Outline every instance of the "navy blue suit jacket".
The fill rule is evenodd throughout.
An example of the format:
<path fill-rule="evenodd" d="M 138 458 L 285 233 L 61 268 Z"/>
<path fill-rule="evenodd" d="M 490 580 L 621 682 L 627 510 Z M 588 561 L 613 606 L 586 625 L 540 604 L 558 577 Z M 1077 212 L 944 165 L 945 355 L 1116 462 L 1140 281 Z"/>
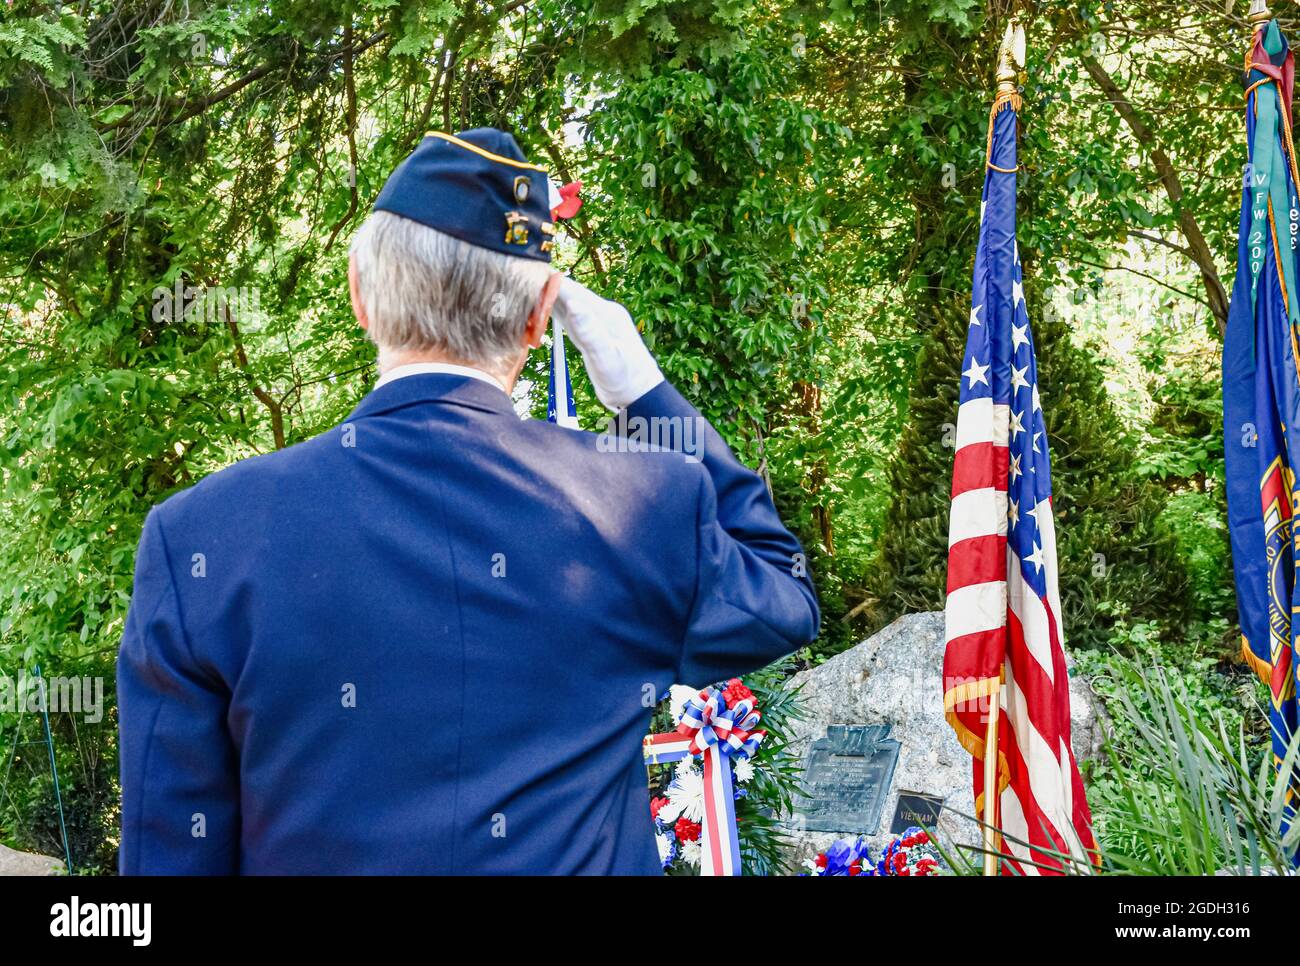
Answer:
<path fill-rule="evenodd" d="M 814 639 L 820 615 L 798 542 L 780 523 L 763 481 L 741 464 L 707 423 L 702 463 L 668 452 L 600 452 L 596 436 L 517 417 L 507 395 L 484 382 L 446 373 L 401 377 L 371 392 L 342 426 L 299 445 L 226 468 L 154 508 L 145 522 L 118 669 L 122 806 L 121 873 L 658 873 L 640 745 L 655 701 L 673 682 L 699 686 L 756 669 Z M 666 382 L 629 407 L 632 416 L 698 417 L 697 411 Z"/>

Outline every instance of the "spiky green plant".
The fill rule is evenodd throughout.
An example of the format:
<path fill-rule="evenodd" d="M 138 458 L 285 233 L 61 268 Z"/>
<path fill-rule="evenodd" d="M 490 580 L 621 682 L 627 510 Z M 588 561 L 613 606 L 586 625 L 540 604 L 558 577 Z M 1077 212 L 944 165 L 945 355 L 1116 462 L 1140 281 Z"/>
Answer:
<path fill-rule="evenodd" d="M 1249 746 L 1242 728 L 1231 729 L 1219 713 L 1200 714 L 1185 691 L 1162 667 L 1146 667 L 1120 660 L 1112 666 L 1122 685 L 1112 702 L 1112 713 L 1123 714 L 1134 728 L 1136 740 L 1127 749 L 1109 748 L 1116 781 L 1107 785 L 1107 793 L 1093 802 L 1099 835 L 1110 871 L 1125 874 L 1167 875 L 1258 874 L 1262 871 L 1291 869 L 1290 858 L 1300 844 L 1300 825 L 1281 832 L 1288 808 L 1288 781 L 1300 753 L 1300 735 L 1293 736 L 1280 768 L 1275 768 L 1271 750 Z"/>
<path fill-rule="evenodd" d="M 1300 734 L 1293 737 L 1280 768 L 1275 768 L 1270 748 L 1250 744 L 1240 720 L 1206 708 L 1164 666 L 1144 666 L 1117 655 L 1109 663 L 1112 688 L 1107 688 L 1111 716 L 1123 719 L 1107 743 L 1108 779 L 1088 788 L 1101 854 L 1101 875 L 1255 875 L 1289 870 L 1300 839 L 1300 823 L 1283 833 L 1284 818 L 1295 810 L 1287 801 L 1288 779 L 1300 755 Z M 949 871 L 960 876 L 981 874 L 982 850 L 940 841 L 940 852 Z M 1069 865 L 1067 856 L 1047 851 L 1042 859 Z M 1070 867 L 1071 872 L 1088 871 L 1083 867 Z"/>

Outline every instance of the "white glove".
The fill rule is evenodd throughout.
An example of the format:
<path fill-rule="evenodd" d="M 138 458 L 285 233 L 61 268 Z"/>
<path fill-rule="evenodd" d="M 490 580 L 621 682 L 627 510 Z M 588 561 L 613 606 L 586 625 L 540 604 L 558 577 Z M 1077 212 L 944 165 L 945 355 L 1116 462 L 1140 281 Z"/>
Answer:
<path fill-rule="evenodd" d="M 552 311 L 583 356 L 587 373 L 600 401 L 613 411 L 624 408 L 661 383 L 663 376 L 637 330 L 628 311 L 620 304 L 600 297 L 578 282 L 565 276 Z"/>

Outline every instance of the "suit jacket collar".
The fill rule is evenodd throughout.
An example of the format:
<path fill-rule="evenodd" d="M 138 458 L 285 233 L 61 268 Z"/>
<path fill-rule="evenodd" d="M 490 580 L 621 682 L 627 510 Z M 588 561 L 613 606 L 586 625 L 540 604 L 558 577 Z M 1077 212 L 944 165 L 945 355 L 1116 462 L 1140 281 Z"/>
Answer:
<path fill-rule="evenodd" d="M 400 365 L 390 369 L 382 374 L 373 388 L 378 388 L 397 379 L 412 375 L 424 373 L 445 373 L 461 375 L 479 379 L 506 391 L 503 383 L 496 377 L 483 370 L 467 366 L 442 362 L 414 362 Z"/>
<path fill-rule="evenodd" d="M 451 373 L 421 373 L 403 377 L 372 390 L 361 400 L 349 417 L 349 421 L 370 416 L 375 416 L 405 407 L 426 403 L 453 405 L 477 410 L 488 413 L 516 415 L 511 398 L 500 389 L 481 380 Z"/>

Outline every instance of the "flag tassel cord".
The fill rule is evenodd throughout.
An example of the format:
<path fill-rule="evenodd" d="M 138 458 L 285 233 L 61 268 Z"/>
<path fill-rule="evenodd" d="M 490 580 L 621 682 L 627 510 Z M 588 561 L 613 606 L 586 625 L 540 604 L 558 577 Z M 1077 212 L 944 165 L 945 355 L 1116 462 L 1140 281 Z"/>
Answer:
<path fill-rule="evenodd" d="M 1277 71 L 1271 63 L 1261 64 L 1254 60 L 1255 49 L 1261 42 L 1260 35 L 1267 29 L 1272 17 L 1265 0 L 1254 0 L 1248 16 L 1252 26 L 1250 43 L 1244 60 L 1244 76 L 1248 78 L 1255 69 L 1266 75 L 1245 88 L 1244 97 L 1248 111 L 1251 106 L 1251 98 L 1260 87 L 1272 84 L 1277 89 L 1283 156 L 1294 186 L 1300 184 L 1300 180 L 1292 134 L 1292 126 L 1283 91 L 1278 85 Z M 1288 317 L 1292 314 L 1292 293 L 1287 283 L 1278 235 L 1276 217 L 1272 199 L 1268 198 L 1266 204 L 1270 239 L 1275 258 L 1275 266 L 1284 307 Z M 1271 666 L 1260 663 L 1249 652 L 1249 644 L 1244 635 L 1242 652 L 1248 662 L 1267 685 L 1271 681 Z M 1300 360 L 1300 345 L 1294 324 L 1289 331 L 1293 354 Z M 1253 108 L 1257 117 L 1259 108 L 1257 99 Z"/>
<path fill-rule="evenodd" d="M 1261 0 L 1254 0 L 1249 16 L 1252 26 L 1251 45 L 1246 54 L 1246 71 L 1247 75 L 1256 66 L 1253 62 L 1255 36 L 1265 30 L 1272 17 L 1266 3 Z M 1280 111 L 1284 140 L 1286 147 L 1286 155 L 1293 179 L 1300 185 L 1300 170 L 1298 170 L 1292 136 L 1291 119 L 1288 111 Z M 1264 84 L 1275 83 L 1273 77 L 1265 77 L 1247 87 L 1244 95 L 1247 102 L 1254 90 Z"/>
<path fill-rule="evenodd" d="M 1254 50 L 1260 33 L 1264 31 L 1271 19 L 1271 14 L 1264 0 L 1254 0 L 1249 16 L 1252 25 L 1251 44 L 1245 59 L 1245 72 L 1247 76 L 1257 67 L 1262 70 L 1273 65 L 1259 65 L 1254 60 Z M 1278 102 L 1284 109 L 1279 111 L 1282 132 L 1283 152 L 1294 185 L 1300 185 L 1300 177 L 1293 140 L 1290 113 L 1285 107 L 1284 92 L 1278 87 Z M 1279 284 L 1285 309 L 1289 317 L 1291 313 L 1291 294 L 1286 283 L 1274 209 L 1271 198 L 1266 201 L 1271 238 Z M 1273 76 L 1265 76 L 1247 87 L 1244 93 L 1245 101 L 1249 107 L 1251 95 L 1261 86 L 1278 83 Z M 1289 332 L 1294 356 L 1300 360 L 1300 349 L 1294 325 Z M 1270 678 L 1252 663 L 1256 671 L 1267 684 Z M 1249 652 L 1249 646 L 1243 636 L 1243 653 Z"/>
<path fill-rule="evenodd" d="M 1022 102 L 1020 95 L 1014 91 L 1006 93 L 999 91 L 990 112 L 986 145 L 986 164 L 989 169 L 997 172 L 1015 174 L 1020 170 L 1020 166 L 1013 168 L 1003 168 L 992 163 L 992 146 L 995 118 L 1000 111 L 1008 106 L 1013 110 L 1019 112 Z"/>

